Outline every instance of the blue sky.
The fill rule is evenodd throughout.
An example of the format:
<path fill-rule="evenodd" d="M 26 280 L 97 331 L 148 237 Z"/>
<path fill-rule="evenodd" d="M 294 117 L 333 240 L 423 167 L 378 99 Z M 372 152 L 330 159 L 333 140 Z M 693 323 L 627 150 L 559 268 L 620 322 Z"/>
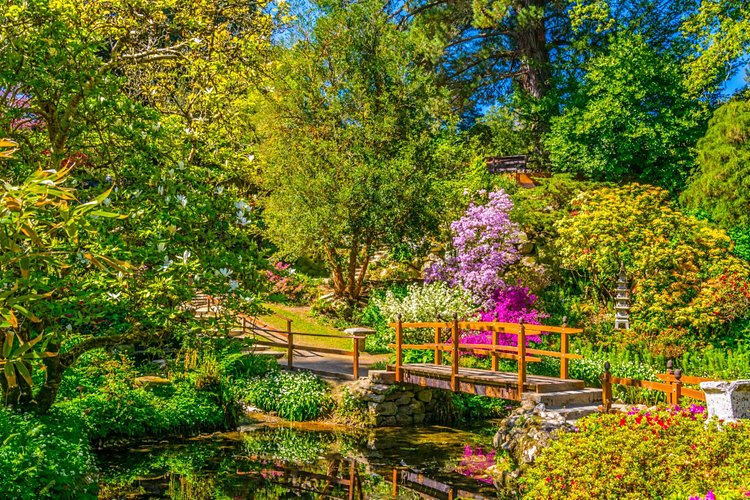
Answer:
<path fill-rule="evenodd" d="M 726 82 L 724 89 L 725 93 L 729 95 L 733 94 L 737 89 L 745 85 L 746 69 L 750 68 L 750 67 L 746 67 L 740 69 L 731 79 Z"/>

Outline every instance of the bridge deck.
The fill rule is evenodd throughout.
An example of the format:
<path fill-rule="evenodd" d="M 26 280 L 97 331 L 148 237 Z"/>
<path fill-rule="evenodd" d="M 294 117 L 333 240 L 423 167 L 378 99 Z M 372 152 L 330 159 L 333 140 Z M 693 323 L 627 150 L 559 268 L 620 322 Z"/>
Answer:
<path fill-rule="evenodd" d="M 458 392 L 508 399 L 518 399 L 518 373 L 496 372 L 487 370 L 461 367 L 456 377 Z M 451 367 L 447 365 L 423 364 L 406 364 L 401 366 L 403 377 L 403 382 L 420 386 L 451 390 Z M 584 381 L 533 375 L 527 375 L 523 388 L 523 392 L 547 393 L 554 392 L 579 390 L 584 388 Z M 388 366 L 389 371 L 394 371 L 396 367 Z"/>

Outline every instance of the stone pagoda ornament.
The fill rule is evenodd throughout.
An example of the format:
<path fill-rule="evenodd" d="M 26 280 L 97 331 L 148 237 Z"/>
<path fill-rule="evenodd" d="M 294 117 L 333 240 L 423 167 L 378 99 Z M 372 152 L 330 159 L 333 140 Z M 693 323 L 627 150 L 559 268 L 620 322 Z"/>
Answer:
<path fill-rule="evenodd" d="M 617 284 L 615 300 L 615 324 L 614 328 L 617 330 L 629 330 L 630 328 L 629 314 L 630 306 L 630 292 L 628 280 L 625 273 L 624 265 L 621 265 L 620 273 L 617 280 Z"/>

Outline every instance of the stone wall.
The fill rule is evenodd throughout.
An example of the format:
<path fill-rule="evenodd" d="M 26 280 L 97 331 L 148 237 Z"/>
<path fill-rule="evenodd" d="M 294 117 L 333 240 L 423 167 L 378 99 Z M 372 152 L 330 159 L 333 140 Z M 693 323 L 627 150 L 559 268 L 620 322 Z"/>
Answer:
<path fill-rule="evenodd" d="M 405 384 L 395 385 L 395 374 L 391 372 L 371 370 L 369 378 L 363 378 L 349 385 L 349 392 L 355 398 L 366 403 L 368 424 L 375 427 L 400 426 L 406 426 L 433 423 L 445 423 L 451 421 L 455 412 L 450 398 L 451 394 L 429 388 Z"/>

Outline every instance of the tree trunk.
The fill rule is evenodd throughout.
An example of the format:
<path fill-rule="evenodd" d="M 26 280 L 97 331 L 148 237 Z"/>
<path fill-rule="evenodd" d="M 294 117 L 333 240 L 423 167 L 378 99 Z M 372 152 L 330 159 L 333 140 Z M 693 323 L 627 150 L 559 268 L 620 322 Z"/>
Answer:
<path fill-rule="evenodd" d="M 328 262 L 331 267 L 332 278 L 333 282 L 334 294 L 337 297 L 343 297 L 346 289 L 346 284 L 342 267 L 338 261 L 335 249 L 327 245 L 326 250 L 326 254 Z"/>
<path fill-rule="evenodd" d="M 359 296 L 358 290 L 355 289 L 356 271 L 358 261 L 359 247 L 359 240 L 356 236 L 352 242 L 349 252 L 346 294 L 348 295 L 349 300 L 353 302 L 357 300 Z"/>
<path fill-rule="evenodd" d="M 41 387 L 36 396 L 36 408 L 39 413 L 45 413 L 49 410 L 56 399 L 64 372 L 70 366 L 64 364 L 60 356 L 54 356 L 43 359 L 46 369 L 46 377 L 45 382 Z M 48 352 L 59 353 L 59 345 L 51 342 L 48 346 Z"/>
<path fill-rule="evenodd" d="M 368 249 L 369 248 L 365 247 L 365 254 L 364 254 L 359 274 L 355 280 L 353 279 L 350 284 L 351 288 L 350 294 L 353 300 L 358 300 L 361 295 L 363 282 L 367 272 L 369 263 L 369 254 Z"/>
<path fill-rule="evenodd" d="M 550 87 L 549 62 L 549 52 L 547 44 L 547 33 L 544 15 L 539 17 L 519 28 L 514 37 L 521 66 L 520 74 L 518 81 L 525 93 L 536 100 L 540 100 L 546 96 Z M 544 10 L 548 0 L 522 0 L 518 5 L 519 10 L 534 8 Z"/>

